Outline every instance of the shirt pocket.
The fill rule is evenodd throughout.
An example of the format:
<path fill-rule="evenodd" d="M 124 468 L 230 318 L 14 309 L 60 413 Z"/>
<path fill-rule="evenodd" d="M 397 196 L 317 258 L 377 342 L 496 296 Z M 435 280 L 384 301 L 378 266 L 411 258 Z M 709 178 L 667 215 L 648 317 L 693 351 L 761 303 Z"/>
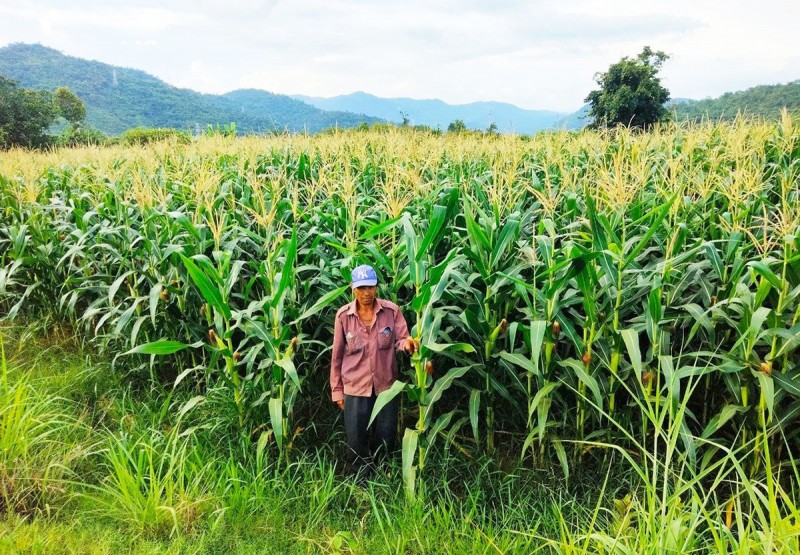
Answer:
<path fill-rule="evenodd" d="M 380 331 L 378 335 L 378 348 L 382 350 L 391 348 L 394 342 L 394 336 L 392 328 L 387 326 Z"/>
<path fill-rule="evenodd" d="M 346 345 L 346 354 L 354 354 L 360 352 L 363 348 L 363 344 L 358 333 L 350 332 L 345 333 Z"/>

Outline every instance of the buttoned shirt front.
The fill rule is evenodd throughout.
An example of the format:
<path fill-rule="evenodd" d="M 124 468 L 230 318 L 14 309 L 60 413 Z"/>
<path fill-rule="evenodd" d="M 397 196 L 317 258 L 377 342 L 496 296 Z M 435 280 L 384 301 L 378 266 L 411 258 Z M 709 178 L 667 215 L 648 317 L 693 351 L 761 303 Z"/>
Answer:
<path fill-rule="evenodd" d="M 373 391 L 377 394 L 388 389 L 397 378 L 397 361 L 395 355 L 395 350 L 402 350 L 409 336 L 407 324 L 398 306 L 390 301 L 375 298 L 375 322 L 368 327 L 359 319 L 355 300 L 339 309 L 335 319 L 330 375 L 330 380 L 333 402 L 343 401 L 344 395 L 367 397 L 371 396 Z"/>

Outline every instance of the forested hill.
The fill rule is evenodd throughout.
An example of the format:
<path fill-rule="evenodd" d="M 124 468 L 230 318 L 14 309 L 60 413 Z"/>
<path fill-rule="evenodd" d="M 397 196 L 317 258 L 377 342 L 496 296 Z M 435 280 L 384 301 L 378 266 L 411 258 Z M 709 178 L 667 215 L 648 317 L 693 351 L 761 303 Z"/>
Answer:
<path fill-rule="evenodd" d="M 800 79 L 786 84 L 756 86 L 742 91 L 726 93 L 720 97 L 713 99 L 706 99 L 698 101 L 689 101 L 675 102 L 670 106 L 670 110 L 674 111 L 677 120 L 707 118 L 715 120 L 729 120 L 735 118 L 738 113 L 762 117 L 773 120 L 778 118 L 781 109 L 785 107 L 793 112 L 800 112 Z"/>
<path fill-rule="evenodd" d="M 117 134 L 134 127 L 168 127 L 180 129 L 193 129 L 197 126 L 236 124 L 238 131 L 244 133 L 280 130 L 315 132 L 332 126 L 347 127 L 356 126 L 363 122 L 378 122 L 378 118 L 344 112 L 328 112 L 289 97 L 258 90 L 235 91 L 224 95 L 209 95 L 174 87 L 145 72 L 64 55 L 56 50 L 41 45 L 13 44 L 0 49 L 0 74 L 15 81 L 22 87 L 54 91 L 59 86 L 67 86 L 86 103 L 88 124 L 106 133 Z"/>

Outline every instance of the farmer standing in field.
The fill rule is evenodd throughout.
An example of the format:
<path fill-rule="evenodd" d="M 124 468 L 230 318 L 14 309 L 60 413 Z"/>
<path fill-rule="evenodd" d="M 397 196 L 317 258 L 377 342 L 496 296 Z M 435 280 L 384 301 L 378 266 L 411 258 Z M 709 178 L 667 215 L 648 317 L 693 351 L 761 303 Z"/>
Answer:
<path fill-rule="evenodd" d="M 333 402 L 343 411 L 348 448 L 348 462 L 354 474 L 371 463 L 371 457 L 379 453 L 390 453 L 394 449 L 398 418 L 398 398 L 396 397 L 382 409 L 368 430 L 369 420 L 378 394 L 390 388 L 397 377 L 398 368 L 395 351 L 400 349 L 412 355 L 418 348 L 418 342 L 409 336 L 407 324 L 398 306 L 390 301 L 376 297 L 378 279 L 375 269 L 368 265 L 360 265 L 351 272 L 351 285 L 355 299 L 338 310 L 335 319 L 330 378 Z"/>

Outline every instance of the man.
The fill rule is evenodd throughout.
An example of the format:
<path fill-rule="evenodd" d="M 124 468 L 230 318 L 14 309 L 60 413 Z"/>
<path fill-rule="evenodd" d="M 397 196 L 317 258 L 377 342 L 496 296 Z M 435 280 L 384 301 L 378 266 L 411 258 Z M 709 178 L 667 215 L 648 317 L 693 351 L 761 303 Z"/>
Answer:
<path fill-rule="evenodd" d="M 368 430 L 369 420 L 378 394 L 390 388 L 397 377 L 397 362 L 394 351 L 402 350 L 412 355 L 418 348 L 418 342 L 410 337 L 406 321 L 396 304 L 376 297 L 378 279 L 375 269 L 367 264 L 353 269 L 351 285 L 355 299 L 338 310 L 335 320 L 330 376 L 332 399 L 343 411 L 348 448 L 348 462 L 355 473 L 369 463 L 371 457 L 382 450 L 384 454 L 394 450 L 398 416 L 398 399 L 396 398 L 382 409 Z"/>

